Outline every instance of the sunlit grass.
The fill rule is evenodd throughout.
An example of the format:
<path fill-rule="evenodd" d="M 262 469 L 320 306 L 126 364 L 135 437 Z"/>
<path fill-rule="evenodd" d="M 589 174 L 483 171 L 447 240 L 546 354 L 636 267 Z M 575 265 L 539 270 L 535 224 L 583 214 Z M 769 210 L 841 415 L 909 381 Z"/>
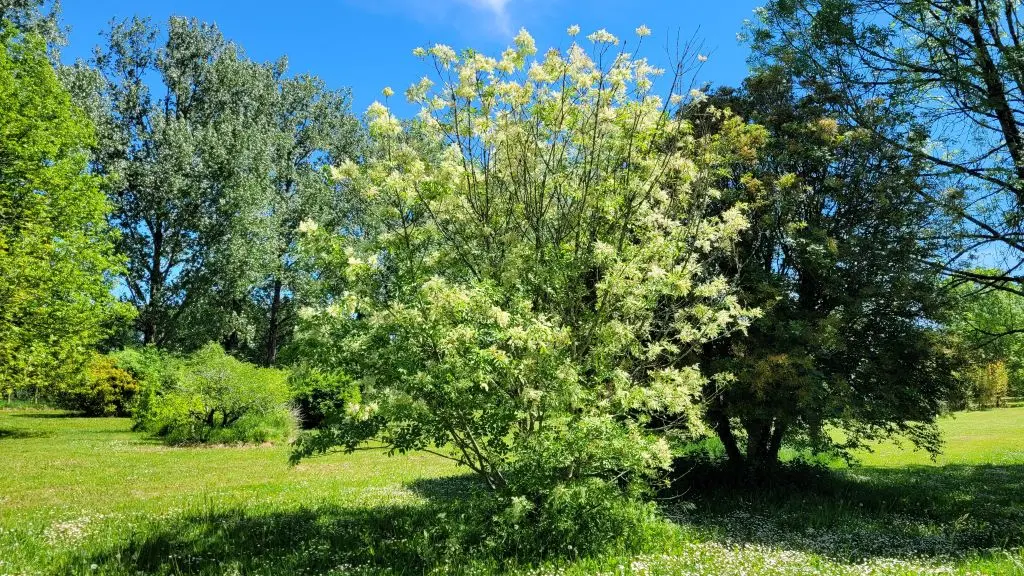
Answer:
<path fill-rule="evenodd" d="M 286 446 L 168 448 L 131 431 L 129 420 L 69 418 L 58 412 L 0 410 L 0 574 L 305 574 L 467 572 L 690 574 L 1024 574 L 1024 407 L 962 414 L 943 422 L 947 451 L 934 462 L 927 455 L 886 445 L 862 457 L 863 466 L 820 479 L 798 491 L 771 488 L 746 491 L 708 488 L 685 495 L 695 510 L 665 505 L 674 522 L 660 530 L 657 545 L 635 554 L 579 559 L 570 554 L 533 565 L 530 558 L 463 558 L 447 552 L 434 536 L 458 514 L 460 498 L 469 485 L 450 462 L 428 454 L 389 457 L 375 450 L 317 458 L 289 468 Z"/>
<path fill-rule="evenodd" d="M 926 452 L 912 450 L 910 446 L 885 443 L 878 446 L 870 453 L 862 453 L 858 455 L 862 464 L 868 466 L 893 467 L 918 465 L 927 466 L 940 466 L 954 464 L 1024 464 L 1024 406 L 980 411 L 962 412 L 943 419 L 941 427 L 945 443 L 941 454 L 933 461 Z"/>

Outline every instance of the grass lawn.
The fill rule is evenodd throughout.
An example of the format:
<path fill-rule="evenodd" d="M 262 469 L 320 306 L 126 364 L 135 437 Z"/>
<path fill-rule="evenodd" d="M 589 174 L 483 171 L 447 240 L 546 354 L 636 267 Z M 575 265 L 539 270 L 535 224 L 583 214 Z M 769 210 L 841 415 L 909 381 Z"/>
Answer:
<path fill-rule="evenodd" d="M 459 497 L 471 484 L 449 462 L 428 454 L 390 457 L 375 451 L 317 458 L 289 468 L 286 447 L 166 448 L 129 430 L 129 420 L 73 418 L 57 412 L 0 409 L 0 574 L 392 574 L 513 572 L 535 574 L 1024 574 L 1024 407 L 962 414 L 943 422 L 947 450 L 935 463 L 924 455 L 885 445 L 863 457 L 863 466 L 810 481 L 801 492 L 766 489 L 741 491 L 707 486 L 689 491 L 684 500 L 694 506 L 665 505 L 670 519 L 662 538 L 643 554 L 580 559 L 569 556 L 535 567 L 484 559 L 465 559 L 454 565 L 416 545 L 421 536 L 452 519 L 442 512 L 456 510 Z"/>

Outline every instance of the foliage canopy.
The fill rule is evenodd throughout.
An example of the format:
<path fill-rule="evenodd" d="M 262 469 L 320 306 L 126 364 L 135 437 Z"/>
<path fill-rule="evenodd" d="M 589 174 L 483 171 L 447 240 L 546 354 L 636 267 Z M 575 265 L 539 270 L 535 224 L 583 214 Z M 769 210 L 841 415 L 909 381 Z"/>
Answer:
<path fill-rule="evenodd" d="M 42 387 L 76 378 L 97 344 L 125 312 L 113 296 L 109 274 L 120 269 L 121 261 L 112 248 L 115 237 L 104 221 L 108 207 L 97 177 L 87 173 L 88 149 L 95 142 L 93 128 L 85 114 L 73 105 L 67 91 L 62 87 L 47 56 L 44 41 L 34 34 L 22 34 L 4 22 L 0 28 L 0 279 L 0 380 L 6 388 Z"/>
<path fill-rule="evenodd" d="M 843 120 L 841 98 L 825 85 L 802 85 L 785 68 L 775 67 L 751 76 L 740 90 L 722 89 L 709 102 L 731 109 L 768 129 L 770 136 L 751 174 L 737 173 L 732 180 L 760 189 L 750 208 L 751 225 L 743 234 L 734 258 L 723 261 L 721 266 L 738 274 L 744 304 L 766 310 L 748 331 L 705 347 L 705 365 L 714 371 L 730 371 L 735 381 L 711 395 L 709 419 L 732 461 L 760 468 L 775 466 L 782 443 L 841 453 L 891 435 L 904 435 L 928 450 L 938 450 L 939 438 L 933 423 L 957 385 L 959 358 L 940 330 L 953 301 L 931 261 L 947 247 L 951 225 L 944 211 L 921 196 L 923 163 L 875 134 L 894 129 L 889 118 L 881 113 L 856 125 Z M 841 443 L 828 433 L 828 426 L 845 430 Z M 713 131 L 716 126 L 697 115 L 695 121 Z M 743 188 L 732 193 L 746 199 Z"/>
<path fill-rule="evenodd" d="M 362 164 L 344 163 L 334 171 L 358 199 L 362 225 L 358 232 L 335 235 L 306 222 L 311 254 L 333 284 L 333 302 L 322 310 L 309 310 L 303 336 L 319 362 L 345 370 L 359 383 L 361 398 L 300 443 L 297 456 L 376 439 L 397 451 L 424 449 L 446 451 L 498 488 L 534 497 L 582 479 L 650 480 L 665 470 L 672 459 L 669 443 L 650 428 L 652 412 L 677 422 L 681 437 L 703 431 L 700 393 L 709 380 L 700 372 L 695 354 L 703 344 L 748 325 L 757 312 L 738 303 L 729 278 L 706 264 L 727 254 L 747 222 L 742 204 L 721 207 L 718 178 L 753 159 L 765 131 L 718 110 L 723 129 L 714 135 L 699 135 L 676 110 L 703 94 L 662 99 L 652 93 L 653 78 L 663 71 L 617 46 L 620 41 L 603 30 L 588 36 L 589 50 L 578 44 L 538 56 L 533 39 L 524 30 L 498 59 L 441 45 L 415 51 L 439 72 L 438 83 L 426 77 L 410 87 L 405 95 L 423 111 L 405 126 L 379 101 L 365 114 L 371 143 Z M 683 90 L 682 63 L 672 84 L 672 92 Z"/>

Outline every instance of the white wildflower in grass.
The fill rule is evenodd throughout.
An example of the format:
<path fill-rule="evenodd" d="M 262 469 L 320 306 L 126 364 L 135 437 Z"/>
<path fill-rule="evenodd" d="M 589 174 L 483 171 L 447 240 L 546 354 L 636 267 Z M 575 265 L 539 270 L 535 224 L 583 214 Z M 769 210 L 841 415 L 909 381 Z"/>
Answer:
<path fill-rule="evenodd" d="M 413 55 L 419 58 L 423 58 L 427 56 L 428 53 L 427 50 L 421 47 L 417 47 L 412 50 Z"/>
<path fill-rule="evenodd" d="M 86 537 L 88 525 L 95 519 L 88 516 L 84 516 L 76 519 L 58 522 L 51 525 L 45 530 L 45 537 L 52 543 L 74 544 L 80 541 Z"/>
<path fill-rule="evenodd" d="M 388 98 L 394 95 L 394 90 L 390 87 L 385 87 L 382 91 L 382 95 L 386 98 Z"/>
<path fill-rule="evenodd" d="M 703 63 L 708 61 L 708 56 L 702 54 L 698 54 L 697 58 L 699 62 Z"/>
<path fill-rule="evenodd" d="M 642 25 L 636 28 L 635 33 L 641 38 L 649 36 L 651 34 L 651 30 L 645 25 Z"/>
<path fill-rule="evenodd" d="M 706 93 L 701 90 L 697 89 L 692 89 L 689 94 L 692 101 L 696 103 L 701 103 L 707 99 Z"/>
<path fill-rule="evenodd" d="M 617 45 L 619 42 L 618 38 L 610 33 L 605 29 L 603 28 L 587 36 L 588 40 L 596 44 L 608 44 Z"/>
<path fill-rule="evenodd" d="M 580 30 L 580 26 L 578 25 L 573 25 L 568 27 L 567 32 L 567 33 L 570 37 L 574 37 L 579 34 Z"/>

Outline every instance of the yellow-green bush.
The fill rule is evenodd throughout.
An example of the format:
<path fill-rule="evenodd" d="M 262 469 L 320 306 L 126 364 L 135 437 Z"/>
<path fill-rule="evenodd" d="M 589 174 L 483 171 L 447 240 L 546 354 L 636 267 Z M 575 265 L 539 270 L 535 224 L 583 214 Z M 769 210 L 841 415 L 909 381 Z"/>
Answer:
<path fill-rule="evenodd" d="M 127 371 L 119 367 L 115 359 L 109 356 L 96 354 L 90 360 L 83 375 L 77 380 L 59 390 L 56 400 L 59 406 L 91 416 L 130 416 L 140 390 L 140 383 Z"/>
<path fill-rule="evenodd" d="M 974 400 L 978 406 L 987 408 L 992 407 L 998 407 L 1007 395 L 1009 387 L 1009 374 L 1004 362 L 996 361 L 983 364 L 975 368 L 971 374 Z"/>

